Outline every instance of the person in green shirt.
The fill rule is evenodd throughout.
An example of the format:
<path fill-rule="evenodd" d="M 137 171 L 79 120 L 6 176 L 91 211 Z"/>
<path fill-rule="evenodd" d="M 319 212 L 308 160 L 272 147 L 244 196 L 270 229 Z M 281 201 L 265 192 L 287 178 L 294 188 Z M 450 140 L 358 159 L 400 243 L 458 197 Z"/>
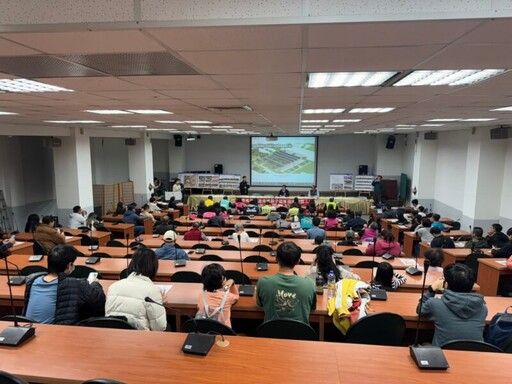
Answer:
<path fill-rule="evenodd" d="M 474 228 L 472 232 L 472 238 L 465 243 L 464 248 L 468 248 L 474 250 L 476 250 L 484 248 L 490 248 L 490 247 L 487 241 L 483 236 L 483 228 L 479 227 L 474 227 Z"/>
<path fill-rule="evenodd" d="M 267 215 L 272 212 L 276 208 L 273 208 L 269 201 L 266 201 L 264 206 L 261 207 L 261 214 L 263 215 Z"/>
<path fill-rule="evenodd" d="M 297 245 L 291 242 L 284 242 L 277 249 L 277 261 L 279 265 L 279 270 L 277 274 L 269 276 L 264 276 L 258 280 L 257 289 L 257 305 L 263 307 L 265 315 L 264 321 L 268 321 L 278 319 L 290 319 L 300 321 L 304 323 L 309 324 L 310 311 L 316 308 L 316 304 L 315 283 L 310 279 L 300 277 L 294 274 L 294 268 L 298 263 L 301 257 L 301 250 Z"/>

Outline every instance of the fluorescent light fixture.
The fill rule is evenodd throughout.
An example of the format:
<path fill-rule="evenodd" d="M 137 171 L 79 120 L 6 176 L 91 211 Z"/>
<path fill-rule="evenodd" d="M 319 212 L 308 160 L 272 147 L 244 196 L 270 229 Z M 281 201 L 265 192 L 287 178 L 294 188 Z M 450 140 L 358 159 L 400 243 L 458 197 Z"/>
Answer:
<path fill-rule="evenodd" d="M 234 128 L 230 125 L 216 125 L 214 126 L 211 127 L 218 128 Z"/>
<path fill-rule="evenodd" d="M 423 124 L 420 126 L 425 127 L 440 127 L 446 125 L 444 124 Z"/>
<path fill-rule="evenodd" d="M 318 128 L 322 127 L 322 125 L 302 125 L 301 128 Z"/>
<path fill-rule="evenodd" d="M 137 114 L 160 114 L 158 115 L 165 114 L 173 114 L 173 112 L 166 111 L 162 110 L 158 110 L 142 109 L 130 109 L 126 111 Z"/>
<path fill-rule="evenodd" d="M 399 131 L 412 130 L 416 129 L 413 127 L 397 127 L 396 130 Z"/>
<path fill-rule="evenodd" d="M 491 111 L 508 111 L 508 112 L 512 111 L 512 106 L 508 106 L 510 107 L 503 107 L 490 110 Z"/>
<path fill-rule="evenodd" d="M 416 125 L 412 124 L 399 124 L 395 125 L 395 127 L 416 127 Z"/>
<path fill-rule="evenodd" d="M 436 119 L 432 119 L 426 121 L 433 122 L 455 122 L 460 120 L 460 118 L 440 118 Z"/>
<path fill-rule="evenodd" d="M 197 139 L 193 136 L 187 136 L 186 139 L 186 141 L 194 141 Z"/>
<path fill-rule="evenodd" d="M 212 124 L 212 122 L 208 121 L 184 121 L 185 123 L 192 124 Z"/>
<path fill-rule="evenodd" d="M 205 125 L 193 125 L 190 127 L 195 128 L 202 129 L 206 129 L 211 128 L 211 126 Z"/>
<path fill-rule="evenodd" d="M 493 77 L 503 73 L 508 70 L 502 69 L 465 69 L 463 70 L 418 70 L 412 72 L 393 85 L 394 86 L 435 86 L 446 85 L 453 86 L 473 84 Z"/>
<path fill-rule="evenodd" d="M 15 93 L 21 93 L 44 92 L 73 92 L 73 90 L 51 85 L 38 82 L 32 80 L 22 79 L 0 79 L 0 91 L 3 91 Z"/>
<path fill-rule="evenodd" d="M 0 110 L 0 115 L 18 115 L 18 113 L 11 112 L 1 111 Z"/>
<path fill-rule="evenodd" d="M 134 113 L 122 110 L 84 110 L 84 112 L 99 114 L 106 115 L 121 115 L 132 114 Z"/>
<path fill-rule="evenodd" d="M 113 128 L 147 128 L 147 126 L 145 125 L 116 125 L 112 126 L 109 127 Z"/>
<path fill-rule="evenodd" d="M 309 73 L 308 87 L 311 88 L 338 87 L 356 87 L 360 86 L 364 87 L 379 86 L 381 85 L 393 76 L 397 74 L 397 72 L 389 71 L 384 71 L 380 72 L 344 72 L 322 73 Z"/>
<path fill-rule="evenodd" d="M 245 129 L 241 128 L 236 128 L 232 129 L 229 129 L 230 132 L 245 132 Z"/>
<path fill-rule="evenodd" d="M 345 111 L 345 109 L 343 108 L 330 108 L 324 109 L 326 108 L 322 109 L 305 109 L 301 112 L 304 114 L 322 114 L 341 113 Z"/>
<path fill-rule="evenodd" d="M 484 122 L 498 120 L 497 118 L 469 118 L 467 119 L 462 119 L 459 121 L 466 122 Z"/>
<path fill-rule="evenodd" d="M 331 128 L 321 128 L 318 130 L 323 131 L 335 131 L 335 129 Z"/>
<path fill-rule="evenodd" d="M 331 122 L 335 123 L 354 123 L 362 121 L 362 119 L 336 119 Z"/>
<path fill-rule="evenodd" d="M 212 131 L 219 132 L 227 132 L 228 130 L 224 128 L 213 128 Z"/>
<path fill-rule="evenodd" d="M 87 120 L 55 120 L 51 121 L 43 121 L 48 123 L 65 124 L 99 124 L 104 123 L 103 121 Z"/>
<path fill-rule="evenodd" d="M 341 128 L 346 126 L 344 125 L 334 124 L 332 125 L 324 125 L 324 127 L 329 128 Z"/>
<path fill-rule="evenodd" d="M 393 111 L 396 108 L 392 107 L 387 107 L 383 108 L 355 108 L 351 109 L 348 113 L 385 113 Z"/>
<path fill-rule="evenodd" d="M 301 123 L 327 123 L 330 121 L 328 120 L 301 120 Z"/>
<path fill-rule="evenodd" d="M 355 131 L 357 132 L 353 132 L 353 134 L 365 134 L 368 132 L 360 131 Z"/>
<path fill-rule="evenodd" d="M 393 128 L 382 128 L 384 129 L 380 129 L 379 132 L 394 132 L 395 129 Z"/>
<path fill-rule="evenodd" d="M 186 122 L 181 121 L 165 120 L 158 120 L 160 121 L 155 121 L 156 123 L 169 124 L 183 124 Z"/>

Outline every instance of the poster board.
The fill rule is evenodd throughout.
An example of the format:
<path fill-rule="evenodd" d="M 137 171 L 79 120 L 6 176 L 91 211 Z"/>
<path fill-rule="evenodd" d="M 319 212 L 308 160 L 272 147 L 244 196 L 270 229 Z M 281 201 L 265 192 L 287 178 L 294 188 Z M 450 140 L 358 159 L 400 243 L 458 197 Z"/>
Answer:
<path fill-rule="evenodd" d="M 344 174 L 340 173 L 338 174 L 330 174 L 330 190 L 336 191 L 349 190 L 353 190 L 354 186 L 354 176 L 355 175 L 346 173 Z"/>
<path fill-rule="evenodd" d="M 238 189 L 241 177 L 238 173 L 238 175 L 232 174 L 203 174 L 185 173 L 181 173 L 177 175 L 186 188 L 216 189 Z"/>
<path fill-rule="evenodd" d="M 366 191 L 370 192 L 373 191 L 372 181 L 373 182 L 375 178 L 375 176 L 365 175 L 357 175 L 355 178 L 355 188 L 353 188 L 357 191 Z"/>

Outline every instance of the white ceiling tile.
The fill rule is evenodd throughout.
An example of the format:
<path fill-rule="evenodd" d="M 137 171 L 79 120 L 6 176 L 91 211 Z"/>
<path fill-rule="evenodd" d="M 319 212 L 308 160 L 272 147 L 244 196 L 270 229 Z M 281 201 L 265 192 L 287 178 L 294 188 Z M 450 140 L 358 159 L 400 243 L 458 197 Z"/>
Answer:
<path fill-rule="evenodd" d="M 449 47 L 439 53 L 421 64 L 417 69 L 505 69 L 512 68 L 512 44 L 457 44 Z"/>
<path fill-rule="evenodd" d="M 132 76 L 120 77 L 125 81 L 145 87 L 155 90 L 164 90 L 168 89 L 173 90 L 201 90 L 220 89 L 221 87 L 214 81 L 207 76 L 199 75 L 177 75 L 175 76 Z"/>

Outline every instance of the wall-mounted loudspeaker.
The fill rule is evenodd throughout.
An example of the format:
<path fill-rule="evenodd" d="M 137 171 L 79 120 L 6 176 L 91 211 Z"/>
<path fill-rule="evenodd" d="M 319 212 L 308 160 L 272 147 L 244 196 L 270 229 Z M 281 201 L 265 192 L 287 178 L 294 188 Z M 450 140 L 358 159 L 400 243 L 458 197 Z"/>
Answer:
<path fill-rule="evenodd" d="M 182 135 L 176 134 L 174 135 L 175 147 L 182 147 Z"/>
<path fill-rule="evenodd" d="M 359 165 L 359 169 L 358 174 L 361 175 L 368 175 L 368 165 Z"/>
<path fill-rule="evenodd" d="M 135 146 L 136 144 L 136 139 L 132 138 L 126 138 L 125 141 L 125 145 L 128 146 Z"/>
<path fill-rule="evenodd" d="M 437 140 L 438 136 L 437 132 L 425 132 L 424 135 L 424 139 L 427 140 Z"/>
<path fill-rule="evenodd" d="M 223 164 L 214 164 L 214 174 L 223 174 Z"/>
<path fill-rule="evenodd" d="M 394 149 L 396 138 L 395 136 L 391 135 L 389 135 L 387 139 L 386 145 L 386 149 Z"/>
<path fill-rule="evenodd" d="M 62 140 L 59 138 L 49 137 L 51 138 L 45 138 L 44 141 L 44 146 L 50 148 L 56 148 L 61 147 L 62 143 Z"/>
<path fill-rule="evenodd" d="M 490 136 L 491 140 L 507 139 L 511 137 L 512 137 L 512 129 L 508 127 L 498 127 L 500 128 L 491 129 L 490 132 Z"/>

